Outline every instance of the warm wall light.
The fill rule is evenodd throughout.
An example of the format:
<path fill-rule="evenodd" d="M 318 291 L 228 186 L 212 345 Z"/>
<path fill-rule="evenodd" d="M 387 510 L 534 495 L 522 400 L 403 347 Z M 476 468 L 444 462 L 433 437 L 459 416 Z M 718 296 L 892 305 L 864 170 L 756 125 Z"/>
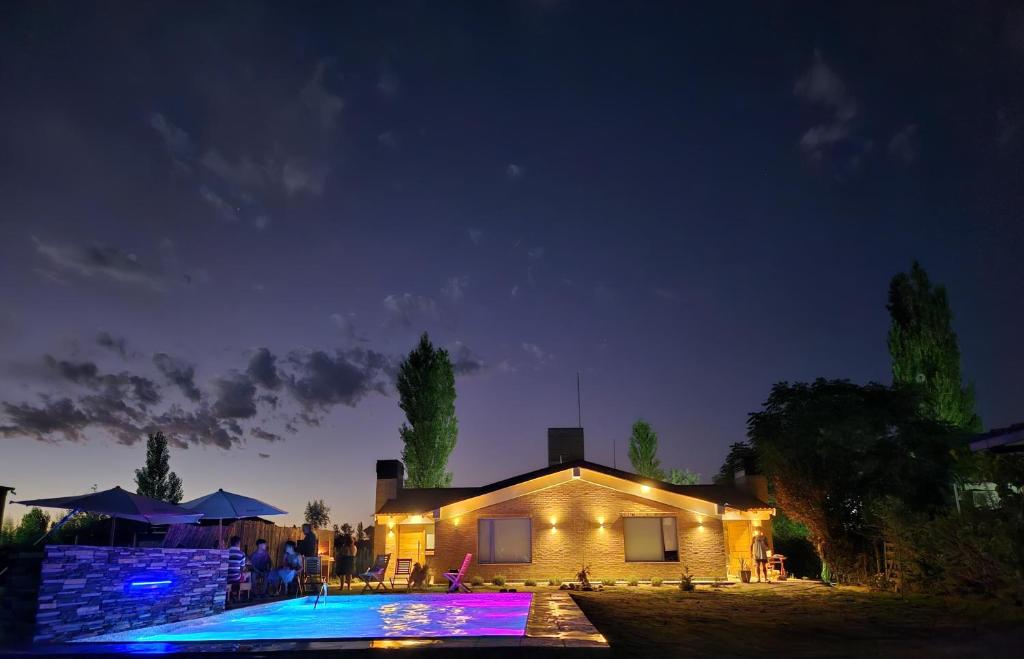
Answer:
<path fill-rule="evenodd" d="M 459 517 L 455 517 L 453 521 L 454 526 L 458 527 L 460 523 L 460 519 Z"/>
<path fill-rule="evenodd" d="M 600 528 L 604 528 L 605 518 L 600 516 L 597 520 L 599 524 Z"/>
<path fill-rule="evenodd" d="M 422 521 L 422 515 L 416 514 L 417 515 L 412 515 L 410 518 L 411 523 L 421 523 Z"/>
<path fill-rule="evenodd" d="M 650 487 L 647 485 L 642 485 L 641 488 L 642 492 L 644 492 L 646 493 L 650 491 Z"/>
<path fill-rule="evenodd" d="M 556 517 L 552 516 L 551 518 L 550 516 L 550 522 L 552 526 L 555 526 L 557 521 Z"/>
<path fill-rule="evenodd" d="M 394 522 L 393 518 L 388 518 L 388 520 L 387 525 L 389 530 L 394 528 L 395 523 Z"/>

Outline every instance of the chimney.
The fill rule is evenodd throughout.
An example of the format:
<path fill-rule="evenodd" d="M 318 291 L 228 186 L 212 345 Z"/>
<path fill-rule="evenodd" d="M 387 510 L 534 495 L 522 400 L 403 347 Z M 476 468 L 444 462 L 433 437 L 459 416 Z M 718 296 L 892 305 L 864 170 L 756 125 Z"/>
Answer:
<path fill-rule="evenodd" d="M 751 495 L 763 502 L 768 503 L 769 498 L 768 493 L 767 478 L 763 475 L 747 474 L 745 470 L 741 469 L 734 473 L 734 484 L 738 489 Z"/>
<path fill-rule="evenodd" d="M 379 511 L 387 501 L 396 499 L 403 488 L 404 476 L 404 466 L 400 460 L 377 460 L 376 465 L 376 476 L 375 512 Z"/>
<path fill-rule="evenodd" d="M 567 428 L 548 428 L 548 462 L 549 466 L 585 460 L 584 447 L 584 431 L 582 427 L 569 427 Z"/>

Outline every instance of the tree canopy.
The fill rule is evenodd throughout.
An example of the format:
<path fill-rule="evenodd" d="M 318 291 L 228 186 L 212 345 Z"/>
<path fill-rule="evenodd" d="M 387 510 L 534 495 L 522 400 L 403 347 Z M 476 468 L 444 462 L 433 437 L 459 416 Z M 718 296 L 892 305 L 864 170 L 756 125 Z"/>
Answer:
<path fill-rule="evenodd" d="M 169 453 L 167 440 L 163 433 L 159 431 L 148 435 L 146 461 L 144 467 L 135 470 L 136 493 L 175 504 L 180 502 L 183 497 L 182 481 L 169 467 Z"/>
<path fill-rule="evenodd" d="M 940 285 L 932 285 L 925 270 L 915 260 L 909 273 L 899 273 L 891 280 L 887 308 L 891 317 L 888 346 L 892 361 L 893 385 L 915 388 L 921 391 L 921 403 L 926 414 L 933 419 L 966 431 L 977 432 L 981 431 L 981 421 L 976 413 L 973 388 L 964 386 L 961 379 L 960 353 L 957 336 L 952 327 L 952 314 L 945 288 Z"/>
<path fill-rule="evenodd" d="M 642 476 L 659 480 L 664 480 L 665 476 L 660 467 L 660 461 L 657 457 L 658 437 L 656 433 L 648 422 L 642 419 L 637 419 L 632 426 L 632 433 L 629 441 L 628 456 L 635 472 Z"/>
<path fill-rule="evenodd" d="M 305 522 L 315 529 L 326 528 L 330 521 L 330 507 L 326 505 L 323 499 L 307 501 L 305 509 L 304 516 Z"/>
<path fill-rule="evenodd" d="M 403 456 L 409 486 L 418 488 L 449 487 L 453 476 L 447 469 L 448 458 L 456 445 L 458 426 L 455 410 L 456 393 L 454 383 L 454 374 L 448 351 L 434 348 L 427 333 L 423 333 L 416 348 L 400 364 L 397 381 L 401 409 L 405 412 L 407 421 L 400 427 L 400 434 L 404 443 Z"/>

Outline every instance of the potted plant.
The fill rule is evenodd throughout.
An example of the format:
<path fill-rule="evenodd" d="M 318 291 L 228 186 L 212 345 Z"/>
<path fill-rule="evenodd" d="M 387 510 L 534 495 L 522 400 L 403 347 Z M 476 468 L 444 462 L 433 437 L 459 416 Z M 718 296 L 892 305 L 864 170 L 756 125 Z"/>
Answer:
<path fill-rule="evenodd" d="M 740 574 L 742 583 L 751 583 L 751 571 L 748 566 L 746 559 L 740 558 Z"/>

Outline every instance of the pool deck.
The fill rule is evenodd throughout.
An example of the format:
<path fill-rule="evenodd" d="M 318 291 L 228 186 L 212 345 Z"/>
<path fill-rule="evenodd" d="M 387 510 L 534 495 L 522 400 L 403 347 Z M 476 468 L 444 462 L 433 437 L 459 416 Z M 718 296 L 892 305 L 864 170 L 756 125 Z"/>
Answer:
<path fill-rule="evenodd" d="M 260 653 L 265 654 L 329 653 L 350 652 L 358 654 L 373 650 L 409 650 L 413 654 L 444 654 L 447 650 L 466 657 L 474 649 L 493 648 L 502 655 L 517 648 L 526 651 L 546 651 L 572 648 L 575 652 L 591 650 L 603 654 L 609 649 L 607 642 L 581 611 L 566 591 L 535 591 L 533 597 L 524 636 L 446 637 L 423 639 L 304 640 L 208 642 L 40 644 L 22 648 L 0 649 L 0 654 L 60 656 L 118 656 L 142 654 L 191 654 L 204 655 Z"/>

